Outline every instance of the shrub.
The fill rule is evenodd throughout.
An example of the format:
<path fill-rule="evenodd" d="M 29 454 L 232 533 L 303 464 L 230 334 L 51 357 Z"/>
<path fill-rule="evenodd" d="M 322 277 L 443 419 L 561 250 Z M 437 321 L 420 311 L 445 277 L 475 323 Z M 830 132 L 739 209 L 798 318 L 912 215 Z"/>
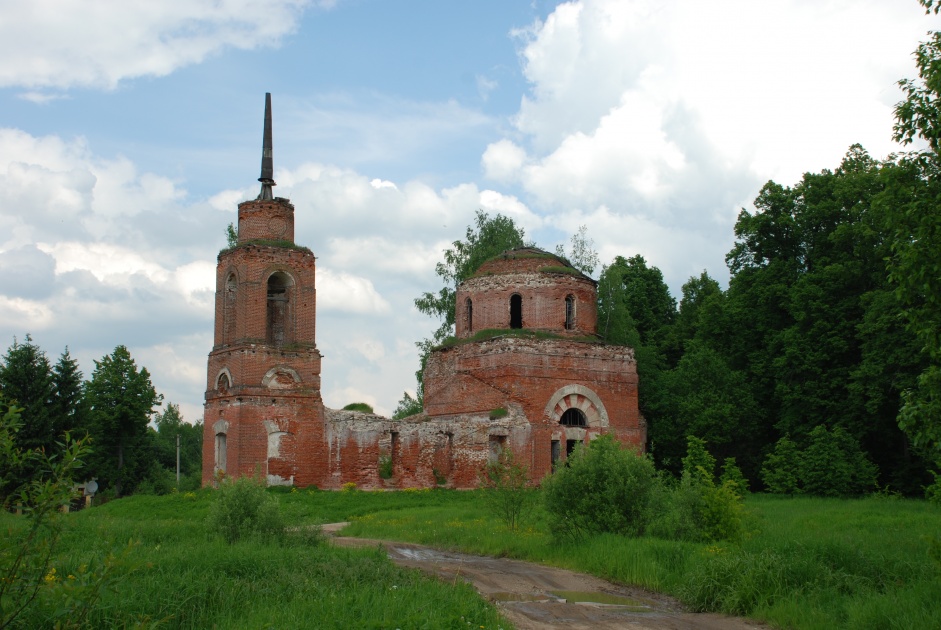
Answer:
<path fill-rule="evenodd" d="M 552 530 L 555 534 L 571 537 L 578 537 L 590 533 L 610 532 L 630 536 L 638 536 L 644 533 L 652 514 L 652 501 L 658 492 L 660 484 L 652 462 L 632 450 L 624 448 L 608 434 L 593 439 L 586 447 L 578 448 L 556 472 L 544 482 L 544 496 Z"/>
<path fill-rule="evenodd" d="M 722 473 L 720 477 L 720 483 L 724 485 L 728 483 L 734 488 L 739 496 L 743 498 L 748 491 L 749 487 L 748 481 L 744 476 L 737 464 L 735 457 L 727 457 L 723 463 L 722 469 Z"/>
<path fill-rule="evenodd" d="M 373 413 L 374 411 L 373 407 L 367 403 L 361 402 L 355 402 L 347 405 L 342 408 L 342 410 L 351 411 L 361 412 L 366 413 Z"/>
<path fill-rule="evenodd" d="M 249 477 L 241 477 L 236 479 L 227 479 L 220 484 L 210 509 L 207 523 L 210 530 L 223 537 L 230 545 L 245 537 L 275 537 L 280 540 L 284 532 L 284 525 L 277 500 L 266 492 L 264 484 L 260 481 Z"/>
<path fill-rule="evenodd" d="M 836 497 L 857 496 L 871 491 L 876 487 L 877 469 L 866 457 L 855 438 L 839 427 L 829 431 L 823 425 L 819 425 L 810 432 L 810 444 L 800 458 L 800 477 L 804 491 L 811 495 Z"/>
<path fill-rule="evenodd" d="M 937 505 L 941 505 L 941 474 L 931 471 L 934 478 L 933 483 L 925 487 L 925 497 L 929 502 Z"/>
<path fill-rule="evenodd" d="M 0 475 L 13 470 L 33 470 L 37 473 L 17 488 L 13 482 L 6 487 L 7 496 L 3 497 L 3 509 L 19 506 L 23 511 L 23 522 L 16 527 L 8 528 L 0 538 L 0 628 L 8 627 L 33 605 L 41 589 L 56 579 L 52 559 L 57 552 L 64 525 L 59 509 L 74 497 L 73 482 L 90 451 L 89 439 L 73 440 L 66 431 L 58 456 L 48 456 L 41 448 L 27 449 L 18 445 L 16 438 L 23 425 L 20 415 L 20 410 L 0 396 Z M 89 608 L 81 602 L 60 602 L 60 608 L 70 614 L 77 627 L 81 626 Z"/>
<path fill-rule="evenodd" d="M 391 479 L 393 475 L 393 462 L 391 456 L 387 454 L 383 454 L 379 456 L 378 465 L 378 473 L 380 478 L 386 480 Z"/>
<path fill-rule="evenodd" d="M 490 411 L 489 415 L 489 419 L 493 420 L 505 417 L 509 414 L 506 408 L 500 407 L 501 408 L 496 408 Z"/>
<path fill-rule="evenodd" d="M 723 479 L 717 486 L 712 473 L 715 467 L 715 458 L 707 451 L 704 440 L 689 435 L 687 439 L 688 451 L 683 461 L 683 474 L 680 483 L 664 494 L 664 500 L 657 505 L 658 510 L 650 532 L 659 537 L 695 541 L 740 540 L 746 532 L 743 488 L 748 484 L 735 464 L 734 458 L 728 458 L 723 468 Z"/>
<path fill-rule="evenodd" d="M 682 459 L 684 477 L 691 476 L 695 478 L 702 478 L 709 481 L 714 479 L 716 460 L 708 451 L 704 440 L 694 436 L 690 435 L 687 438 L 687 455 Z"/>
<path fill-rule="evenodd" d="M 488 508 L 503 521 L 508 528 L 515 531 L 526 508 L 531 504 L 534 494 L 528 483 L 528 470 L 522 463 L 518 462 L 511 449 L 504 449 L 496 460 L 487 462 L 480 476 L 481 487 L 485 490 L 484 495 Z"/>
<path fill-rule="evenodd" d="M 799 479 L 801 465 L 799 452 L 795 443 L 786 436 L 778 440 L 772 453 L 765 458 L 761 471 L 762 480 L 768 492 L 778 494 L 796 494 L 800 492 Z"/>

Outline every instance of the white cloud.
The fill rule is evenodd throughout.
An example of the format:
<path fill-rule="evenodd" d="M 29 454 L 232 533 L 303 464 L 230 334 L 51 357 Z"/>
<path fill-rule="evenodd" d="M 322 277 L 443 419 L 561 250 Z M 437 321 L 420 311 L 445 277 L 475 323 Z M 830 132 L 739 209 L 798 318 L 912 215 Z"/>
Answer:
<path fill-rule="evenodd" d="M 331 310 L 344 312 L 377 314 L 386 312 L 389 308 L 389 304 L 378 294 L 370 280 L 347 273 L 337 272 L 321 267 L 317 271 L 317 278 L 318 310 Z"/>
<path fill-rule="evenodd" d="M 523 72 L 531 85 L 514 120 L 515 134 L 490 144 L 481 159 L 485 175 L 499 182 L 520 182 L 521 198 L 542 214 L 554 217 L 546 225 L 560 225 L 559 217 L 594 217 L 599 223 L 586 222 L 602 250 L 627 255 L 646 250 L 651 261 L 663 269 L 675 291 L 688 276 L 675 275 L 708 267 L 713 276 L 725 275 L 719 244 L 729 244 L 737 208 L 750 202 L 768 178 L 791 185 L 805 172 L 836 167 L 849 145 L 859 141 L 878 158 L 897 148 L 890 141 L 893 103 L 900 98 L 894 81 L 912 73 L 911 52 L 927 27 L 922 10 L 907 3 L 787 0 L 771 4 L 733 0 L 705 3 L 688 0 L 668 4 L 646 0 L 582 0 L 560 4 L 545 20 L 514 32 L 522 45 Z"/>
<path fill-rule="evenodd" d="M 48 92 L 28 91 L 17 95 L 18 98 L 40 105 L 43 105 L 53 101 L 68 98 L 66 94 Z"/>
<path fill-rule="evenodd" d="M 526 151 L 508 139 L 502 139 L 488 145 L 481 159 L 481 163 L 486 177 L 501 182 L 511 182 L 515 180 L 526 160 Z"/>
<path fill-rule="evenodd" d="M 3 4 L 0 10 L 0 56 L 5 60 L 0 69 L 0 86 L 20 86 L 29 88 L 114 87 L 123 79 L 146 76 L 164 76 L 181 67 L 196 63 L 226 48 L 250 49 L 278 44 L 283 37 L 293 32 L 304 9 L 313 4 L 308 0 L 164 0 L 157 2 L 94 0 L 31 0 Z M 33 90 L 31 100 L 45 99 Z M 328 9 L 334 2 L 320 2 Z"/>

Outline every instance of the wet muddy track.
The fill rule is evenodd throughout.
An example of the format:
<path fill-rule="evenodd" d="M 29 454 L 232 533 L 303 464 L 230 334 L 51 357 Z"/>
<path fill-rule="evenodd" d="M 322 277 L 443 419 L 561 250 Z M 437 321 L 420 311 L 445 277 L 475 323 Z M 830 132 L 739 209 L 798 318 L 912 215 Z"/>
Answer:
<path fill-rule="evenodd" d="M 505 617 L 521 630 L 542 628 L 593 629 L 652 629 L 751 630 L 767 627 L 757 622 L 715 614 L 686 612 L 679 602 L 666 596 L 641 589 L 619 585 L 585 574 L 523 561 L 443 551 L 416 544 L 343 537 L 332 538 L 335 544 L 343 546 L 382 546 L 392 561 L 401 566 L 420 569 L 448 581 L 462 579 L 473 585 L 482 595 L 495 603 Z M 346 524 L 334 524 L 323 527 L 326 533 L 333 533 Z"/>

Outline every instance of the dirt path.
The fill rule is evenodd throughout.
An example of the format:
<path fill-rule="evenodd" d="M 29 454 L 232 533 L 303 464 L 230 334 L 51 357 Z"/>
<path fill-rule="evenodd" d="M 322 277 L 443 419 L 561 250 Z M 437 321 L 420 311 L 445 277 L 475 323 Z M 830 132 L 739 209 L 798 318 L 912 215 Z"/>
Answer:
<path fill-rule="evenodd" d="M 481 595 L 491 600 L 501 609 L 501 613 L 520 630 L 533 630 L 547 628 L 565 628 L 569 630 L 607 629 L 706 630 L 754 630 L 767 627 L 756 622 L 714 614 L 685 612 L 678 602 L 666 596 L 641 589 L 617 585 L 589 575 L 522 561 L 441 551 L 415 544 L 334 536 L 333 541 L 336 545 L 356 547 L 383 545 L 392 561 L 401 566 L 420 569 L 450 582 L 459 578 L 474 585 Z M 324 533 L 334 535 L 347 523 L 324 525 Z"/>

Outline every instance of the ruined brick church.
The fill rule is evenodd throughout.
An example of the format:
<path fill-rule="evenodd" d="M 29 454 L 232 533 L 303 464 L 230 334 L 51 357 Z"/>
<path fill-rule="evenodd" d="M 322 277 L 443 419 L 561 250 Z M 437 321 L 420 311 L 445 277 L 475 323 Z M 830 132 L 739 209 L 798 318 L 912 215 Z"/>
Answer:
<path fill-rule="evenodd" d="M 527 468 L 536 483 L 567 458 L 577 444 L 607 432 L 623 443 L 644 447 L 647 427 L 638 410 L 636 362 L 631 348 L 597 342 L 596 282 L 553 254 L 534 248 L 512 249 L 490 260 L 456 289 L 456 342 L 431 352 L 424 373 L 424 408 L 422 413 L 398 421 L 372 414 L 325 408 L 320 391 L 321 355 L 316 346 L 316 259 L 309 249 L 294 243 L 294 205 L 273 194 L 270 94 L 266 99 L 260 196 L 238 205 L 238 243 L 218 255 L 213 348 L 209 355 L 204 424 L 203 484 L 210 484 L 219 471 L 229 475 L 265 475 L 269 484 L 337 488 L 351 482 L 362 488 L 476 487 L 482 465 L 508 447 Z M 489 332 L 476 341 L 479 331 Z"/>

